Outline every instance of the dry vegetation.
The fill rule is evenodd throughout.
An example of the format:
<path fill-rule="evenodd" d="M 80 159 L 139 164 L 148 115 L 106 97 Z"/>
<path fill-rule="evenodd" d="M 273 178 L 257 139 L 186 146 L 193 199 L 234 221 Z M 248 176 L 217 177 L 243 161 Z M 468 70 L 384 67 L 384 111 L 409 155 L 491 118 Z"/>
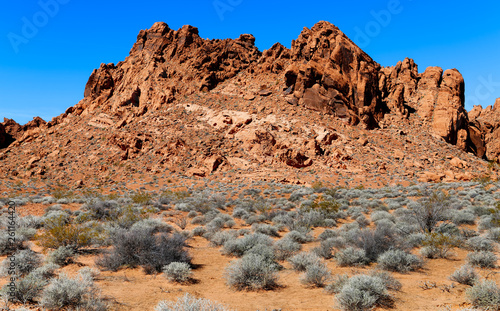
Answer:
<path fill-rule="evenodd" d="M 98 189 L 86 189 L 73 193 L 60 188 L 55 191 L 18 191 L 24 186 L 4 184 L 11 190 L 3 192 L 0 239 L 3 309 L 90 310 L 334 310 L 363 310 L 394 308 L 400 310 L 464 310 L 473 308 L 500 309 L 500 290 L 498 286 L 498 243 L 500 239 L 500 187 L 495 183 L 420 184 L 372 189 L 330 187 L 318 182 L 311 187 L 259 182 L 248 184 L 224 184 L 206 180 L 204 186 L 166 187 L 158 191 L 137 190 L 121 191 L 115 189 L 105 195 Z M 16 214 L 8 214 L 7 202 L 15 202 Z M 15 232 L 16 244 L 9 243 L 9 232 Z M 12 270 L 17 278 L 13 287 L 9 285 Z M 7 229 L 14 224 L 15 231 Z"/>

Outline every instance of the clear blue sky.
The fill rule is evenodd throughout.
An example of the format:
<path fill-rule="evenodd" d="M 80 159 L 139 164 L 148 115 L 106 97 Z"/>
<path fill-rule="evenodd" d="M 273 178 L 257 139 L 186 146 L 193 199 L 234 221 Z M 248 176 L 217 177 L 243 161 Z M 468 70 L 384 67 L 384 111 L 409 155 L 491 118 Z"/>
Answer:
<path fill-rule="evenodd" d="M 469 111 L 473 104 L 491 105 L 500 95 L 500 65 L 498 54 L 500 47 L 500 24 L 498 20 L 500 1 L 429 1 L 425 0 L 341 1 L 281 1 L 241 0 L 161 1 L 144 0 L 135 2 L 82 0 L 37 0 L 31 1 L 8 1 L 2 4 L 0 16 L 0 118 L 9 117 L 23 124 L 38 115 L 48 121 L 82 99 L 85 84 L 93 69 L 99 67 L 100 63 L 118 62 L 124 59 L 135 41 L 139 30 L 149 28 L 155 21 L 164 21 L 175 30 L 188 23 L 199 28 L 203 38 L 236 38 L 242 33 L 252 33 L 256 38 L 256 44 L 262 51 L 278 41 L 289 48 L 291 40 L 297 38 L 303 27 L 311 27 L 320 20 L 326 20 L 336 25 L 383 66 L 390 66 L 407 57 L 415 58 L 421 72 L 428 66 L 459 69 L 466 80 L 466 107 Z"/>

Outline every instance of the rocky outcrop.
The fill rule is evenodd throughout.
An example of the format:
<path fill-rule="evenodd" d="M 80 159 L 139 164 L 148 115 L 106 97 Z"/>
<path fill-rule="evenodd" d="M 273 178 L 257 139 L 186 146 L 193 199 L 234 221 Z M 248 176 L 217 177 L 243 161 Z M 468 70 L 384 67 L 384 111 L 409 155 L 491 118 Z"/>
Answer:
<path fill-rule="evenodd" d="M 1 124 L 4 126 L 6 134 L 8 135 L 9 139 L 15 140 L 21 137 L 23 132 L 23 127 L 12 119 L 4 118 L 4 122 Z"/>
<path fill-rule="evenodd" d="M 495 101 L 494 106 L 489 106 L 483 109 L 481 106 L 476 106 L 470 111 L 469 116 L 470 120 L 469 125 L 469 131 L 471 134 L 472 141 L 476 147 L 478 156 L 484 155 L 487 159 L 499 162 L 500 158 L 500 98 Z"/>
<path fill-rule="evenodd" d="M 39 132 L 41 128 L 45 128 L 47 123 L 39 117 L 35 117 L 33 120 L 27 123 L 23 126 L 11 119 L 4 118 L 4 122 L 0 124 L 0 148 L 5 148 L 12 144 L 15 141 L 21 141 L 27 137 Z"/>
<path fill-rule="evenodd" d="M 420 74 L 414 60 L 406 59 L 393 67 L 382 67 L 356 45 L 332 23 L 321 21 L 310 29 L 305 28 L 289 49 L 278 43 L 262 53 L 255 47 L 255 38 L 249 34 L 243 34 L 238 39 L 207 40 L 200 37 L 196 27 L 184 26 L 178 30 L 172 30 L 164 22 L 155 23 L 150 29 L 141 30 L 127 58 L 116 64 L 103 64 L 91 74 L 84 91 L 84 100 L 47 124 L 34 119 L 27 128 L 4 124 L 6 134 L 20 140 L 27 131 L 30 136 L 42 128 L 55 126 L 71 115 L 92 115 L 90 125 L 105 128 L 121 128 L 148 112 L 172 106 L 173 102 L 192 94 L 210 92 L 220 85 L 236 77 L 232 87 L 225 95 L 237 95 L 249 101 L 258 101 L 266 97 L 280 98 L 295 106 L 304 107 L 338 118 L 352 125 L 360 124 L 364 128 L 377 128 L 387 114 L 398 115 L 402 119 L 414 116 L 421 119 L 430 132 L 463 150 L 473 152 L 481 157 L 491 157 L 493 133 L 486 134 L 484 128 L 490 128 L 480 120 L 469 120 L 464 107 L 464 81 L 457 69 L 445 70 L 438 67 L 430 67 Z M 309 151 L 282 152 L 281 160 L 291 166 L 300 167 L 309 166 Z M 249 77 L 250 81 L 242 82 L 240 73 Z M 244 93 L 241 89 L 247 83 L 251 86 Z M 258 106 L 258 110 L 263 111 L 270 107 Z"/>
<path fill-rule="evenodd" d="M 378 73 L 381 67 L 375 62 L 336 27 L 328 22 L 320 22 L 310 29 L 304 28 L 298 39 L 293 41 L 291 51 L 293 63 L 285 70 L 286 85 L 292 88 L 293 94 L 299 105 L 312 109 L 332 114 L 341 118 L 346 118 L 350 124 L 356 124 L 360 122 L 369 127 L 374 127 L 377 121 L 381 116 L 378 103 Z"/>
<path fill-rule="evenodd" d="M 481 150 L 470 140 L 478 140 L 476 133 L 470 134 L 464 103 L 464 85 L 462 76 L 455 69 L 444 71 L 437 67 L 431 67 L 421 74 L 413 60 L 407 59 L 393 67 L 382 68 L 335 26 L 323 20 L 310 29 L 304 28 L 298 39 L 293 41 L 291 50 L 278 43 L 261 54 L 255 46 L 255 38 L 251 35 L 241 35 L 237 40 L 204 40 L 198 34 L 197 28 L 185 26 L 175 32 L 164 23 L 155 23 L 151 29 L 141 31 L 126 60 L 117 64 L 104 64 L 92 73 L 84 91 L 85 99 L 70 112 L 77 114 L 83 113 L 104 112 L 121 116 L 140 115 L 151 109 L 155 110 L 173 101 L 180 96 L 191 94 L 198 91 L 209 91 L 247 68 L 257 81 L 258 75 L 265 74 L 285 75 L 285 100 L 292 104 L 323 112 L 344 119 L 353 126 L 359 123 L 368 128 L 377 127 L 384 114 L 390 112 L 405 117 L 414 112 L 428 122 L 432 131 L 450 143 L 455 144 L 464 150 Z M 268 96 L 272 91 L 264 90 L 257 95 Z"/>
<path fill-rule="evenodd" d="M 399 62 L 396 66 L 383 68 L 380 72 L 379 86 L 382 97 L 382 101 L 388 110 L 407 117 L 411 113 L 415 112 L 426 122 L 430 125 L 429 129 L 449 143 L 456 145 L 463 150 L 477 149 L 471 143 L 467 113 L 464 107 L 464 81 L 462 75 L 455 69 L 443 71 L 440 67 L 429 67 L 420 75 L 417 66 L 412 59 L 405 59 L 403 62 Z M 474 139 L 478 138 L 474 134 Z"/>
<path fill-rule="evenodd" d="M 390 112 L 406 117 L 415 112 L 429 124 L 431 131 L 448 142 L 456 145 L 463 150 L 469 150 L 471 147 L 467 114 L 464 108 L 464 79 L 456 69 L 443 71 L 440 67 L 430 67 L 420 75 L 417 66 L 412 59 L 406 59 L 393 67 L 382 68 L 333 25 L 327 22 L 320 22 L 310 29 L 305 28 L 297 40 L 293 41 L 291 50 L 292 62 L 285 72 L 286 84 L 293 93 L 286 99 L 291 103 L 296 103 L 301 106 L 331 114 L 348 120 L 351 125 L 359 122 L 368 128 L 375 127 L 385 113 Z"/>
<path fill-rule="evenodd" d="M 125 110 L 130 110 L 138 116 L 151 109 L 155 110 L 173 101 L 180 96 L 188 95 L 199 91 L 204 92 L 212 90 L 220 83 L 231 78 L 257 61 L 262 54 L 255 46 L 255 39 L 252 35 L 244 34 L 237 39 L 213 40 L 205 40 L 199 36 L 197 27 L 185 26 L 176 31 L 169 28 L 167 24 L 159 22 L 154 24 L 152 28 L 147 30 L 141 30 L 126 60 L 117 64 L 102 64 L 100 68 L 93 72 L 86 86 L 84 93 L 85 97 L 75 109 L 75 113 L 79 114 L 86 110 L 88 114 L 95 111 L 115 113 L 119 114 Z M 278 57 L 282 54 L 278 46 L 270 52 Z M 277 63 L 270 67 L 278 67 Z"/>
<path fill-rule="evenodd" d="M 291 51 L 280 43 L 276 43 L 269 49 L 264 51 L 256 66 L 254 73 L 271 73 L 278 74 L 282 73 L 285 69 L 291 58 Z"/>

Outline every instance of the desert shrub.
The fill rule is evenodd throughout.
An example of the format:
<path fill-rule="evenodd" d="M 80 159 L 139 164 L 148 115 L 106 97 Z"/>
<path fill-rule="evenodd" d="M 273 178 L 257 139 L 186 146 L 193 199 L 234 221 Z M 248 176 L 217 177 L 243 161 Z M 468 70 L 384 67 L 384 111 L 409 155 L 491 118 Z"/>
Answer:
<path fill-rule="evenodd" d="M 295 271 L 299 271 L 301 272 L 306 271 L 306 268 L 310 265 L 316 264 L 321 262 L 321 259 L 316 254 L 309 252 L 301 252 L 289 258 L 288 257 L 288 261 L 292 266 L 292 267 Z"/>
<path fill-rule="evenodd" d="M 323 196 L 318 199 L 315 199 L 310 205 L 305 207 L 306 210 L 315 211 L 319 212 L 324 218 L 330 218 L 335 217 L 335 216 L 338 211 L 340 207 L 340 203 L 339 203 L 332 198 L 331 199 L 331 196 L 329 200 L 325 199 L 325 196 Z"/>
<path fill-rule="evenodd" d="M 205 224 L 206 222 L 206 220 L 204 216 L 200 215 L 201 216 L 196 216 L 191 220 L 191 224 Z"/>
<path fill-rule="evenodd" d="M 423 233 L 419 232 L 417 233 L 413 233 L 408 236 L 407 235 L 406 242 L 408 246 L 408 247 L 413 248 L 422 246 L 422 244 L 426 238 L 426 235 Z"/>
<path fill-rule="evenodd" d="M 378 277 L 366 275 L 355 275 L 346 281 L 344 285 L 336 297 L 338 304 L 342 310 L 358 311 L 370 310 L 377 306 L 382 307 L 391 307 L 393 304 L 393 299 L 383 281 Z"/>
<path fill-rule="evenodd" d="M 236 221 L 233 219 L 229 219 L 231 220 L 227 220 L 225 223 L 225 226 L 229 228 L 232 228 L 237 225 Z"/>
<path fill-rule="evenodd" d="M 454 224 L 459 225 L 467 224 L 470 225 L 474 225 L 476 216 L 472 213 L 468 211 L 462 210 L 458 211 L 453 212 L 452 220 Z"/>
<path fill-rule="evenodd" d="M 307 211 L 301 211 L 299 215 L 297 217 L 297 221 L 298 221 L 297 225 L 289 229 L 293 230 L 296 230 L 303 227 L 308 228 L 321 227 L 325 226 L 325 216 L 320 212 L 316 210 L 311 210 Z"/>
<path fill-rule="evenodd" d="M 392 222 L 395 222 L 395 218 L 393 215 L 386 211 L 374 211 L 370 216 L 371 220 L 376 223 L 381 220 L 388 220 Z"/>
<path fill-rule="evenodd" d="M 308 188 L 300 188 L 292 192 L 289 198 L 289 201 L 294 202 L 299 201 L 303 196 L 312 194 L 314 192 L 312 189 Z"/>
<path fill-rule="evenodd" d="M 329 270 L 325 264 L 321 262 L 315 262 L 306 266 L 306 270 L 304 274 L 301 279 L 301 282 L 304 284 L 319 287 L 324 287 L 326 283 L 330 278 L 331 274 Z"/>
<path fill-rule="evenodd" d="M 369 259 L 367 258 L 364 250 L 351 247 L 348 247 L 336 253 L 334 257 L 337 262 L 339 266 L 356 266 L 365 265 L 369 263 Z"/>
<path fill-rule="evenodd" d="M 329 229 L 327 229 L 323 231 L 318 237 L 319 240 L 325 240 L 330 238 L 334 238 L 339 236 L 339 233 L 335 230 Z"/>
<path fill-rule="evenodd" d="M 371 270 L 368 275 L 378 278 L 381 280 L 388 290 L 397 291 L 398 291 L 402 288 L 402 284 L 389 273 L 387 271 L 375 270 Z"/>
<path fill-rule="evenodd" d="M 16 234 L 16 239 L 21 237 L 21 241 L 26 240 L 32 240 L 36 235 L 37 230 L 34 228 L 24 226 L 20 226 L 15 230 Z"/>
<path fill-rule="evenodd" d="M 423 265 L 423 261 L 417 256 L 406 252 L 401 250 L 390 250 L 384 253 L 377 259 L 378 265 L 381 269 L 390 271 L 399 272 L 403 272 L 414 271 L 420 269 Z"/>
<path fill-rule="evenodd" d="M 477 252 L 473 252 L 468 254 L 466 258 L 466 260 L 470 265 L 475 266 L 482 268 L 494 268 L 496 267 L 496 263 L 498 259 L 496 255 L 494 253 L 487 251 L 479 251 Z"/>
<path fill-rule="evenodd" d="M 462 228 L 460 231 L 460 233 L 461 237 L 467 240 L 468 239 L 479 236 L 479 233 L 475 230 L 474 229 Z"/>
<path fill-rule="evenodd" d="M 96 287 L 91 279 L 79 275 L 74 278 L 71 278 L 62 273 L 58 278 L 53 279 L 43 291 L 41 297 L 41 303 L 45 308 L 54 309 L 73 308 L 83 310 L 92 310 L 97 311 L 106 310 L 107 307 L 99 296 L 99 291 Z"/>
<path fill-rule="evenodd" d="M 146 205 L 150 203 L 151 203 L 152 195 L 148 193 L 141 191 L 139 192 L 137 192 L 131 195 L 132 202 L 136 204 L 142 205 Z"/>
<path fill-rule="evenodd" d="M 59 266 L 52 264 L 47 264 L 37 268 L 32 271 L 27 275 L 23 277 L 19 278 L 14 282 L 15 286 L 13 289 L 9 287 L 9 285 L 4 286 L 3 291 L 12 293 L 12 297 L 16 300 L 24 304 L 28 302 L 32 302 L 39 298 L 41 292 L 45 286 L 49 283 L 48 279 L 53 278 L 55 274 L 54 272 Z"/>
<path fill-rule="evenodd" d="M 207 232 L 205 228 L 200 226 L 196 227 L 192 230 L 192 235 L 195 236 L 204 236 Z"/>
<path fill-rule="evenodd" d="M 230 311 L 226 307 L 221 304 L 212 301 L 207 299 L 201 298 L 196 298 L 187 293 L 182 297 L 178 298 L 177 302 L 162 301 L 155 307 L 155 311 L 218 311 Z"/>
<path fill-rule="evenodd" d="M 443 234 L 453 236 L 459 237 L 460 235 L 460 230 L 457 225 L 453 224 L 455 223 L 450 223 L 444 222 L 446 223 L 442 223 L 435 227 L 434 232 L 435 233 Z"/>
<path fill-rule="evenodd" d="M 345 285 L 349 279 L 349 276 L 346 274 L 338 274 L 333 276 L 331 282 L 327 285 L 325 287 L 325 291 L 329 294 L 338 294 L 342 289 Z"/>
<path fill-rule="evenodd" d="M 478 230 L 487 230 L 493 228 L 497 228 L 498 226 L 493 221 L 493 219 L 491 215 L 484 215 L 480 217 L 478 224 Z"/>
<path fill-rule="evenodd" d="M 488 230 L 486 237 L 496 242 L 500 242 L 500 228 L 492 228 Z"/>
<path fill-rule="evenodd" d="M 135 205 L 127 205 L 120 208 L 119 211 L 120 213 L 118 218 L 115 222 L 118 226 L 122 228 L 129 229 L 136 223 L 148 217 L 150 213 L 158 211 L 151 207 L 146 207 Z"/>
<path fill-rule="evenodd" d="M 448 213 L 451 207 L 451 203 L 448 195 L 442 191 L 437 190 L 430 193 L 426 191 L 423 194 L 422 198 L 415 204 L 409 204 L 408 209 L 410 212 L 411 219 L 416 222 L 424 233 L 432 233 L 439 222 L 448 220 Z"/>
<path fill-rule="evenodd" d="M 7 276 L 9 268 L 14 264 L 14 270 L 17 276 L 24 276 L 28 274 L 32 271 L 41 266 L 43 260 L 41 255 L 29 249 L 24 250 L 20 250 L 13 254 L 12 257 L 5 259 L 2 263 L 0 271 L 0 275 Z"/>
<path fill-rule="evenodd" d="M 493 251 L 494 249 L 494 245 L 493 241 L 487 238 L 479 236 L 469 238 L 466 242 L 467 247 L 475 251 Z"/>
<path fill-rule="evenodd" d="M 61 267 L 53 263 L 49 263 L 37 268 L 29 273 L 35 275 L 40 278 L 47 279 L 53 278 L 55 275 L 55 270 L 59 269 Z"/>
<path fill-rule="evenodd" d="M 284 260 L 292 256 L 302 249 L 300 248 L 302 248 L 301 244 L 289 238 L 284 238 L 279 240 L 274 243 L 274 247 L 275 255 L 277 260 Z"/>
<path fill-rule="evenodd" d="M 243 229 L 239 229 L 237 232 L 238 236 L 242 236 L 249 235 L 251 234 L 251 230 L 250 230 L 246 228 L 241 228 Z"/>
<path fill-rule="evenodd" d="M 14 299 L 24 304 L 28 302 L 33 302 L 39 298 L 43 289 L 49 283 L 46 279 L 42 278 L 35 274 L 31 273 L 24 277 L 19 279 L 15 283 L 14 290 L 9 290 L 9 291 Z"/>
<path fill-rule="evenodd" d="M 184 282 L 188 281 L 192 273 L 192 269 L 191 269 L 190 265 L 184 262 L 172 262 L 164 267 L 163 270 L 164 276 L 171 281 L 178 282 Z"/>
<path fill-rule="evenodd" d="M 73 248 L 75 251 L 81 248 L 86 247 L 91 245 L 92 241 L 96 234 L 92 229 L 81 224 L 74 224 L 68 223 L 68 220 L 62 215 L 49 218 L 44 221 L 44 231 L 37 237 L 42 247 L 56 249 L 62 246 Z"/>
<path fill-rule="evenodd" d="M 276 287 L 278 278 L 276 267 L 270 264 L 268 260 L 262 256 L 257 254 L 248 254 L 239 259 L 234 261 L 227 267 L 225 277 L 229 286 L 240 290 L 247 289 L 251 290 L 262 289 L 272 289 Z"/>
<path fill-rule="evenodd" d="M 33 215 L 28 215 L 19 219 L 19 226 L 22 227 L 38 229 L 41 227 L 41 217 Z"/>
<path fill-rule="evenodd" d="M 370 222 L 366 217 L 365 215 L 360 215 L 354 220 L 359 224 L 360 228 L 362 228 L 367 227 L 370 223 Z"/>
<path fill-rule="evenodd" d="M 267 235 L 274 237 L 279 237 L 278 228 L 274 226 L 267 224 L 254 224 L 252 225 L 252 229 L 255 233 L 259 233 Z"/>
<path fill-rule="evenodd" d="M 347 210 L 347 214 L 353 219 L 355 219 L 363 215 L 363 213 L 367 213 L 370 211 L 366 208 L 365 208 L 358 206 L 352 206 Z M 357 202 L 352 202 L 355 203 Z"/>
<path fill-rule="evenodd" d="M 233 230 L 229 230 L 231 231 L 220 231 L 213 234 L 209 239 L 212 245 L 215 246 L 219 246 L 224 245 L 227 241 L 236 239 L 237 235 L 237 232 Z"/>
<path fill-rule="evenodd" d="M 15 239 L 13 242 L 12 238 L 6 228 L 4 229 L 0 227 L 0 255 L 7 255 L 12 253 L 23 248 L 24 248 L 24 242 L 28 241 L 29 239 L 28 237 L 22 234 L 18 234 L 19 232 L 17 229 L 15 232 Z"/>
<path fill-rule="evenodd" d="M 333 220 L 335 219 L 326 218 L 325 220 L 324 218 L 323 225 L 326 227 L 331 228 L 337 226 L 337 221 Z"/>
<path fill-rule="evenodd" d="M 206 226 L 207 231 L 211 232 L 215 232 L 219 231 L 224 228 L 226 222 L 223 218 L 219 217 L 216 217 L 210 221 Z"/>
<path fill-rule="evenodd" d="M 164 222 L 159 219 L 153 218 L 146 218 L 138 221 L 133 224 L 130 228 L 130 230 L 137 230 L 142 228 L 151 231 L 152 233 L 156 233 L 160 232 L 167 233 L 174 231 L 174 229 L 171 225 Z"/>
<path fill-rule="evenodd" d="M 258 244 L 245 253 L 245 255 L 254 254 L 261 256 L 266 263 L 267 264 L 272 267 L 278 270 L 282 269 L 282 266 L 276 261 L 277 259 L 273 248 L 267 245 L 262 244 Z"/>
<path fill-rule="evenodd" d="M 60 266 L 64 266 L 68 264 L 72 261 L 72 257 L 76 254 L 72 248 L 66 246 L 62 246 L 57 249 L 49 253 L 46 259 L 47 261 L 48 262 L 56 264 Z"/>
<path fill-rule="evenodd" d="M 289 232 L 283 237 L 286 239 L 290 239 L 296 242 L 303 244 L 309 242 L 313 241 L 313 237 L 305 233 L 297 231 L 298 230 L 294 230 Z"/>
<path fill-rule="evenodd" d="M 483 308 L 487 310 L 498 310 L 500 307 L 500 289 L 494 281 L 488 280 L 478 282 L 466 291 L 466 296 L 471 302 L 473 306 Z"/>
<path fill-rule="evenodd" d="M 162 234 L 154 237 L 154 243 L 152 248 L 147 250 L 142 254 L 140 256 L 140 263 L 147 273 L 161 272 L 162 268 L 166 265 L 172 262 L 183 262 L 190 263 L 191 259 L 186 249 L 185 238 L 178 234 L 168 235 Z"/>
<path fill-rule="evenodd" d="M 178 234 L 169 235 L 164 233 L 158 235 L 154 235 L 148 230 L 133 230 L 133 231 L 119 230 L 112 239 L 113 249 L 110 253 L 102 256 L 95 261 L 97 265 L 104 269 L 114 271 L 118 270 L 121 266 L 126 265 L 131 267 L 142 266 L 147 273 L 161 272 L 163 267 L 173 262 L 190 262 L 190 258 L 185 248 L 185 238 Z"/>
<path fill-rule="evenodd" d="M 403 240 L 396 231 L 393 226 L 379 226 L 374 229 L 370 229 L 366 228 L 361 230 L 352 230 L 347 233 L 346 238 L 348 243 L 351 243 L 358 248 L 365 250 L 365 255 L 369 262 L 373 262 L 377 260 L 379 255 L 392 248 L 399 248 L 403 247 Z"/>
<path fill-rule="evenodd" d="M 320 245 L 317 247 L 313 248 L 313 252 L 319 256 L 325 259 L 329 259 L 333 257 L 333 248 L 343 248 L 345 245 L 345 239 L 341 237 L 334 237 L 336 238 L 331 238 L 321 241 Z"/>
<path fill-rule="evenodd" d="M 267 219 L 265 215 L 259 215 L 253 214 L 246 218 L 245 221 L 247 225 L 251 225 L 263 222 Z"/>
<path fill-rule="evenodd" d="M 257 245 L 262 244 L 266 246 L 271 246 L 273 243 L 272 239 L 268 236 L 260 233 L 256 233 L 254 234 L 246 235 L 241 238 L 236 239 L 227 241 L 224 245 L 222 250 L 224 254 L 229 255 L 240 257 Z"/>
<path fill-rule="evenodd" d="M 120 216 L 119 206 L 117 202 L 112 200 L 108 200 L 104 201 L 100 200 L 92 200 L 83 206 L 81 210 L 87 211 L 86 216 L 90 219 L 106 221 L 115 220 Z"/>
<path fill-rule="evenodd" d="M 461 284 L 472 286 L 479 280 L 479 276 L 471 265 L 464 265 L 458 269 L 453 273 L 450 276 L 450 280 L 455 281 Z"/>
<path fill-rule="evenodd" d="M 423 257 L 428 258 L 448 258 L 452 249 L 461 245 L 461 241 L 458 237 L 445 234 L 437 233 L 433 232 L 428 234 L 427 232 L 426 237 L 422 243 L 423 246 L 420 252 Z"/>
<path fill-rule="evenodd" d="M 248 211 L 243 208 L 239 207 L 236 207 L 233 211 L 233 212 L 232 216 L 236 218 L 243 219 L 245 217 L 247 217 L 251 214 Z"/>

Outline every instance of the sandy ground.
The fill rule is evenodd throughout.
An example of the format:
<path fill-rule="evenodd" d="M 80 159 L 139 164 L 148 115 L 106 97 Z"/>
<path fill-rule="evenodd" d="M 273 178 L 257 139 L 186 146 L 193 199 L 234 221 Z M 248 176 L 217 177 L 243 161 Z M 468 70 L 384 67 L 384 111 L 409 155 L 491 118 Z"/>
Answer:
<path fill-rule="evenodd" d="M 285 310 L 335 310 L 335 297 L 318 288 L 308 287 L 300 282 L 301 274 L 292 270 L 288 263 L 283 263 L 284 269 L 279 272 L 279 288 L 271 291 L 237 291 L 227 287 L 224 276 L 225 269 L 234 258 L 222 255 L 219 248 L 212 247 L 206 239 L 198 237 L 188 240 L 189 250 L 196 268 L 193 271 L 193 282 L 186 284 L 178 284 L 170 282 L 161 275 L 147 275 L 140 268 L 132 269 L 123 269 L 117 272 L 104 272 L 97 278 L 96 283 L 102 290 L 102 294 L 112 305 L 111 310 L 153 310 L 160 300 L 175 300 L 186 293 L 220 302 L 234 310 L 247 311 L 280 309 Z M 406 274 L 393 273 L 394 277 L 402 283 L 402 290 L 395 294 L 396 299 L 395 310 L 455 310 L 468 306 L 465 294 L 467 286 L 452 282 L 447 278 L 464 263 L 468 252 L 460 249 L 455 249 L 453 258 L 427 260 L 423 270 Z M 95 255 L 80 255 L 73 264 L 62 269 L 72 276 L 84 266 L 94 267 Z M 376 267 L 376 265 L 360 268 L 340 268 L 333 259 L 325 261 L 333 275 L 346 273 L 350 275 L 366 272 Z M 18 209 L 20 215 L 32 214 L 41 216 L 46 206 L 38 204 L 28 204 Z M 476 269 L 485 277 L 500 282 L 499 269 L 487 270 Z M 319 241 L 305 244 L 303 250 L 308 250 L 318 245 Z M 79 209 L 79 204 L 71 204 L 64 207 L 73 210 Z M 39 252 L 44 250 L 32 243 L 32 249 Z M 324 229 L 315 229 L 313 235 L 317 237 Z M 238 224 L 234 229 L 246 227 L 238 220 Z M 6 284 L 6 278 L 0 278 L 0 285 Z M 185 230 L 192 230 L 195 226 L 190 224 Z"/>

